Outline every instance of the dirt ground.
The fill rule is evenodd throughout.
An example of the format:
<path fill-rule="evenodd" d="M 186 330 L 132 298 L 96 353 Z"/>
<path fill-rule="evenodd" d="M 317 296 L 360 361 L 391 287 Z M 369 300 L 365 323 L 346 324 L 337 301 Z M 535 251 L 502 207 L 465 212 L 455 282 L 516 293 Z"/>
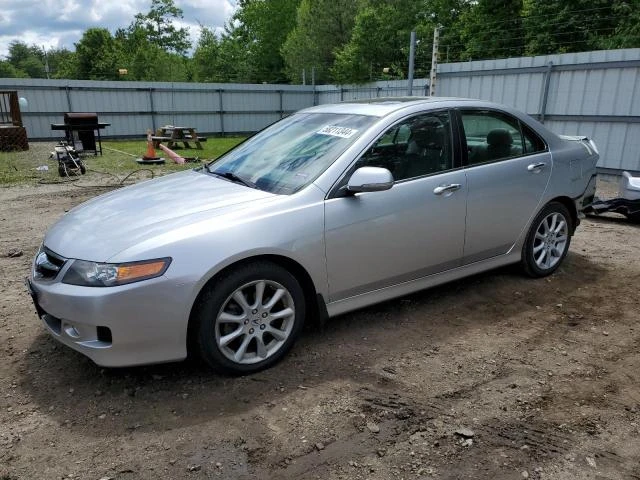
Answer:
<path fill-rule="evenodd" d="M 640 280 L 640 227 L 617 217 L 584 220 L 575 236 L 565 265 L 551 278 L 531 281 L 512 268 L 490 272 L 330 320 L 324 331 L 307 330 L 290 355 L 275 368 L 244 378 L 223 378 L 192 362 L 129 369 L 105 370 L 50 338 L 37 319 L 22 281 L 47 227 L 69 208 L 105 190 L 55 185 L 0 188 L 0 479 L 309 479 L 640 479 L 640 310 L 637 303 Z M 600 182 L 599 195 L 612 196 L 616 186 Z M 21 257 L 6 257 L 11 248 L 24 251 Z"/>

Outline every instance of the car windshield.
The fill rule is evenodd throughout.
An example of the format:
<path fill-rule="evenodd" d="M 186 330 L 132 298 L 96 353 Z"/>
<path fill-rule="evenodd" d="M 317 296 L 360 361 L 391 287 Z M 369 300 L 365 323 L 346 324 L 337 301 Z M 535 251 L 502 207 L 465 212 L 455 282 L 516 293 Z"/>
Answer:
<path fill-rule="evenodd" d="M 277 194 L 292 194 L 311 183 L 337 159 L 377 118 L 363 115 L 319 113 L 303 113 L 290 116 L 270 126 L 207 166 L 209 172 L 246 185 Z"/>

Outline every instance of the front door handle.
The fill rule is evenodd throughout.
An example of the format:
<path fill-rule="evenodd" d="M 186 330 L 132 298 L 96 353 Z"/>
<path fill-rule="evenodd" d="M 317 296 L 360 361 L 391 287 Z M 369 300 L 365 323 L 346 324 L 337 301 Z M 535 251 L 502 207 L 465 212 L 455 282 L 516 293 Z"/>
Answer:
<path fill-rule="evenodd" d="M 443 193 L 456 191 L 457 190 L 461 188 L 461 184 L 448 184 L 450 185 L 445 185 L 436 187 L 432 192 L 436 195 L 442 195 Z"/>
<path fill-rule="evenodd" d="M 546 163 L 542 162 L 538 163 L 528 165 L 527 170 L 530 172 L 537 172 L 543 169 L 546 165 Z"/>

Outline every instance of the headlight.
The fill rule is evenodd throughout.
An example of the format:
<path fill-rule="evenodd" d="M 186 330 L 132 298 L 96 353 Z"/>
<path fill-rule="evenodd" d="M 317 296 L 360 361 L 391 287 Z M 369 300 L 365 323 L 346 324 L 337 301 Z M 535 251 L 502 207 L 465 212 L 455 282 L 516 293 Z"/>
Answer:
<path fill-rule="evenodd" d="M 171 262 L 171 258 L 164 258 L 151 260 L 116 264 L 98 263 L 79 260 L 74 260 L 70 267 L 67 271 L 62 281 L 64 283 L 82 286 L 101 287 L 117 286 L 157 277 L 163 275 Z"/>

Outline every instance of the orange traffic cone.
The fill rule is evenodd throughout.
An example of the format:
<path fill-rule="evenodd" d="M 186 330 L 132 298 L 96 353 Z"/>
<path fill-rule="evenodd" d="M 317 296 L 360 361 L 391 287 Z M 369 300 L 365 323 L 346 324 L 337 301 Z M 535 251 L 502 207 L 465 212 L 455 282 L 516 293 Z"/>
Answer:
<path fill-rule="evenodd" d="M 155 150 L 153 146 L 152 134 L 151 130 L 147 130 L 147 150 L 145 154 L 143 157 L 144 160 L 154 160 L 159 158 L 156 154 Z"/>

